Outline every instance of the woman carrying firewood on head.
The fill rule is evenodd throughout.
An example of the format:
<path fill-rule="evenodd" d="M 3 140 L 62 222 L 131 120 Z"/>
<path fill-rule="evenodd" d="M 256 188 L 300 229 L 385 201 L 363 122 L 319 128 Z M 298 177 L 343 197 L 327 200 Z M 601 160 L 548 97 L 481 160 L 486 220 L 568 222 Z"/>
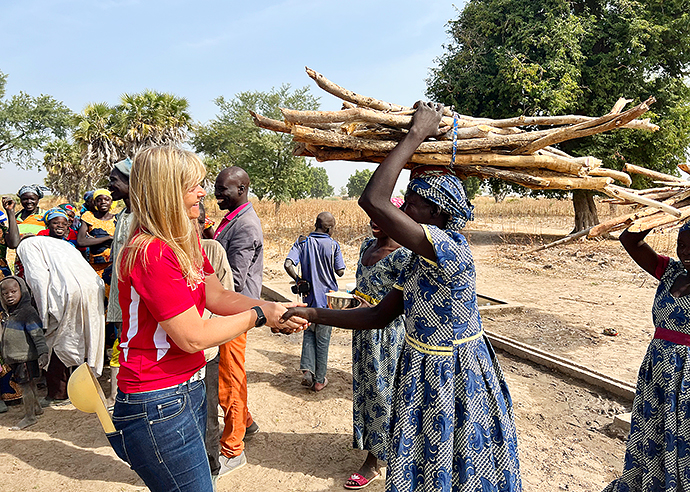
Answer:
<path fill-rule="evenodd" d="M 292 308 L 284 316 L 297 315 L 313 322 L 353 329 L 381 329 L 401 314 L 405 313 L 405 338 L 394 382 L 391 421 L 391 442 L 388 455 L 387 491 L 468 491 L 483 490 L 522 491 L 513 410 L 506 383 L 493 351 L 483 334 L 476 298 L 474 265 L 467 241 L 459 231 L 472 216 L 472 210 L 459 180 L 454 174 L 437 170 L 431 173 L 414 172 L 406 193 L 404 206 L 400 211 L 389 200 L 400 172 L 418 147 L 426 138 L 437 135 L 443 106 L 429 103 L 417 103 L 412 125 L 408 133 L 376 170 L 359 201 L 360 205 L 391 239 L 412 251 L 410 262 L 405 266 L 394 289 L 375 307 L 339 311 L 311 308 Z"/>
<path fill-rule="evenodd" d="M 654 337 L 649 346 L 640 368 L 631 419 L 631 429 L 627 443 L 623 472 L 621 476 L 606 487 L 605 492 L 631 492 L 651 490 L 677 491 L 690 490 L 690 273 L 690 222 L 686 222 L 679 230 L 677 241 L 677 261 L 656 253 L 644 240 L 650 230 L 636 233 L 626 230 L 620 236 L 620 241 L 633 260 L 647 272 L 659 280 L 652 309 L 653 322 L 656 328 Z"/>

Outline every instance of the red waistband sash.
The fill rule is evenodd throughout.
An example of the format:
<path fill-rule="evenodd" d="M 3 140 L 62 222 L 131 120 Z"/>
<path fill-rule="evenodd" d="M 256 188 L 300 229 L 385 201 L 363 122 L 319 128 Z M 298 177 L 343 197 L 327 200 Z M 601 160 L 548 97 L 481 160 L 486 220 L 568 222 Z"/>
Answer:
<path fill-rule="evenodd" d="M 654 339 L 660 339 L 681 345 L 690 346 L 690 335 L 676 331 L 657 327 L 655 331 Z"/>

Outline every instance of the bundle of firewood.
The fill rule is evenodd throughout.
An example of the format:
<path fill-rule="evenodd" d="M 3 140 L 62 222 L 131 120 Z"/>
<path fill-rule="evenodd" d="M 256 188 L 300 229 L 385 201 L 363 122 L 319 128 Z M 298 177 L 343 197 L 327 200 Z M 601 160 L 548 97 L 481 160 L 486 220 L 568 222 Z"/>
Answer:
<path fill-rule="evenodd" d="M 626 228 L 633 232 L 639 232 L 657 228 L 668 228 L 676 226 L 690 218 L 690 181 L 674 176 L 650 170 L 642 167 L 626 164 L 624 170 L 628 172 L 642 175 L 652 179 L 654 183 L 662 186 L 640 190 L 629 190 L 615 198 L 606 200 L 608 203 L 620 205 L 634 205 L 635 209 L 631 213 L 615 217 L 599 224 L 588 231 L 587 236 L 591 238 Z M 686 165 L 680 165 L 684 172 L 690 172 Z"/>
<path fill-rule="evenodd" d="M 645 218 L 655 217 L 659 210 L 663 217 L 678 219 L 684 214 L 676 206 L 682 203 L 674 198 L 682 195 L 645 194 L 613 184 L 615 180 L 626 187 L 633 183 L 628 173 L 602 167 L 601 161 L 593 157 L 574 157 L 552 146 L 565 141 L 620 128 L 655 131 L 659 128 L 647 119 L 636 119 L 648 110 L 655 99 L 651 97 L 646 101 L 623 112 L 630 100 L 620 98 L 608 114 L 598 117 L 569 115 L 559 116 L 518 117 L 499 120 L 458 115 L 446 107 L 439 126 L 439 137 L 422 142 L 406 166 L 410 168 L 423 165 L 449 166 L 460 177 L 497 178 L 533 189 L 575 190 L 580 189 L 602 192 L 622 203 L 637 203 L 645 207 Z M 281 108 L 284 121 L 277 121 L 252 112 L 256 125 L 269 130 L 291 134 L 297 143 L 295 155 L 315 157 L 318 161 L 340 160 L 349 161 L 381 162 L 406 134 L 411 125 L 414 109 L 359 95 L 335 84 L 307 67 L 306 72 L 321 88 L 344 101 L 340 111 L 300 111 Z M 678 178 L 663 175 L 665 180 Z"/>

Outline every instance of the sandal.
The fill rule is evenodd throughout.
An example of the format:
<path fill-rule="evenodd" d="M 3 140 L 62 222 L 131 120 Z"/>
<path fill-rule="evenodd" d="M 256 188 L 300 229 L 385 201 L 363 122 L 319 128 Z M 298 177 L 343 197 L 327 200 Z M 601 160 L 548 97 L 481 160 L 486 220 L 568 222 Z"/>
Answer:
<path fill-rule="evenodd" d="M 353 473 L 349 478 L 344 485 L 344 489 L 355 490 L 361 489 L 366 487 L 373 481 L 380 478 L 380 473 L 376 472 L 375 475 L 368 479 L 357 473 Z"/>

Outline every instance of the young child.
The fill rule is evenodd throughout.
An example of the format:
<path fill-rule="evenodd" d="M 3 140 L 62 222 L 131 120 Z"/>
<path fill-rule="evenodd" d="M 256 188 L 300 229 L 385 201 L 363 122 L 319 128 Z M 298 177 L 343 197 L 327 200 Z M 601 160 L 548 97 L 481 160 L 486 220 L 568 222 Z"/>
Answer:
<path fill-rule="evenodd" d="M 18 430 L 23 429 L 37 422 L 37 415 L 44 413 L 38 402 L 36 385 L 34 379 L 40 376 L 39 367 L 45 369 L 48 364 L 48 347 L 44 337 L 41 320 L 38 313 L 31 303 L 31 298 L 28 287 L 25 281 L 18 277 L 11 276 L 0 280 L 0 300 L 6 313 L 6 319 L 2 322 L 3 328 L 1 342 L 2 357 L 10 366 L 13 372 L 15 381 L 21 386 L 24 411 L 24 418 L 10 430 Z"/>

